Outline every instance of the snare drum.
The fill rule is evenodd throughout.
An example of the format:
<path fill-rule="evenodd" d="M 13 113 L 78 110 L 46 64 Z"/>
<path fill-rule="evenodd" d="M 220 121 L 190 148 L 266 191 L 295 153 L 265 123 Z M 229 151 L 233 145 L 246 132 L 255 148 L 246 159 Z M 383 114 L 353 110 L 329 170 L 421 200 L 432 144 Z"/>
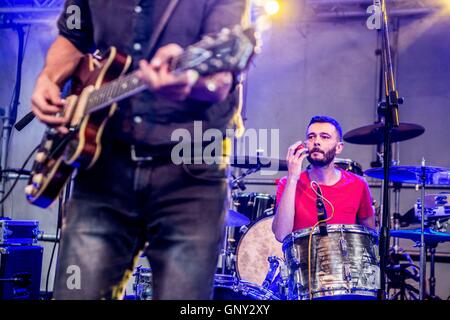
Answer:
<path fill-rule="evenodd" d="M 295 231 L 286 237 L 283 243 L 283 250 L 289 270 L 288 295 L 288 300 L 325 299 L 363 300 L 368 299 L 376 299 L 379 287 L 380 273 L 377 241 L 378 237 L 374 230 L 358 225 L 344 225 L 327 225 L 328 236 L 320 236 L 318 227 L 314 229 L 311 244 L 311 254 L 310 273 L 308 269 L 309 240 L 311 228 Z M 311 289 L 309 285 L 309 274 L 311 278 Z"/>
<path fill-rule="evenodd" d="M 275 197 L 269 194 L 252 192 L 253 193 L 239 193 L 233 197 L 234 201 L 233 202 L 238 212 L 243 214 L 249 218 L 251 222 L 253 222 L 265 216 L 269 215 L 273 213 L 273 209 L 275 205 Z"/>
<path fill-rule="evenodd" d="M 269 290 L 261 287 L 257 285 L 246 281 L 240 280 L 235 277 L 231 275 L 221 274 L 216 274 L 214 281 L 214 292 L 213 299 L 216 300 L 279 300 L 279 298 Z"/>

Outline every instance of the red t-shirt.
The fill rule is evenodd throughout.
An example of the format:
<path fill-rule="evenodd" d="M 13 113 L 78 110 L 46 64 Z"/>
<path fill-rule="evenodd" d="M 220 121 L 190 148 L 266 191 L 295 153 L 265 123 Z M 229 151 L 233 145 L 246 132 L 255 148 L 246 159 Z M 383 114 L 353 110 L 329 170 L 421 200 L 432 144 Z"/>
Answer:
<path fill-rule="evenodd" d="M 339 169 L 342 174 L 341 178 L 336 184 L 329 186 L 320 184 L 323 196 L 333 204 L 334 208 L 334 217 L 326 223 L 330 224 L 357 224 L 357 218 L 367 218 L 374 215 L 371 197 L 368 184 L 363 178 L 345 170 Z M 318 217 L 316 203 L 317 196 L 311 188 L 309 176 L 306 171 L 301 173 L 300 178 L 297 183 L 295 202 L 295 214 L 293 231 L 311 227 L 318 222 Z M 285 188 L 287 181 L 287 177 L 284 177 L 279 180 L 276 197 L 276 204 L 278 205 Z M 331 206 L 324 200 L 327 216 L 331 217 L 332 211 Z"/>

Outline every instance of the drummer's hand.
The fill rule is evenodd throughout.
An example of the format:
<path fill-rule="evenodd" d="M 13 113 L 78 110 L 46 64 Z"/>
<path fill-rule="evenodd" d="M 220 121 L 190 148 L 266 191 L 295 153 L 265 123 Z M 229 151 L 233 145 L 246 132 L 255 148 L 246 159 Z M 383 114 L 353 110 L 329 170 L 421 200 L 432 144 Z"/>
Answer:
<path fill-rule="evenodd" d="M 308 153 L 307 154 L 308 149 L 302 143 L 302 141 L 298 141 L 290 146 L 287 153 L 286 160 L 288 164 L 288 180 L 298 181 L 301 173 L 303 160 L 307 157 Z M 296 150 L 298 149 L 300 145 L 300 149 Z"/>

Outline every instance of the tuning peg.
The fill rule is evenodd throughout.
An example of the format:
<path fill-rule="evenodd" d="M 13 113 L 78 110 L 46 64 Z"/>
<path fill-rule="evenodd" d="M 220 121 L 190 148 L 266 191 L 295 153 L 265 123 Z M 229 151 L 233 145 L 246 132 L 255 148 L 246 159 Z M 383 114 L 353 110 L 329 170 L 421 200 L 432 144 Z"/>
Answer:
<path fill-rule="evenodd" d="M 208 66 L 204 63 L 202 63 L 197 67 L 199 71 L 204 73 L 205 72 L 208 70 Z"/>
<path fill-rule="evenodd" d="M 32 181 L 34 184 L 39 185 L 43 182 L 44 178 L 44 175 L 40 173 L 41 174 L 37 174 L 33 176 Z"/>
<path fill-rule="evenodd" d="M 34 186 L 30 184 L 31 185 L 27 185 L 24 189 L 25 194 L 31 196 L 33 196 L 37 191 L 37 190 Z"/>
<path fill-rule="evenodd" d="M 53 142 L 52 140 L 48 139 L 45 143 L 43 147 L 45 150 L 50 150 L 52 148 Z"/>
<path fill-rule="evenodd" d="M 223 65 L 224 65 L 222 61 L 218 59 L 211 59 L 211 63 L 214 67 L 219 68 L 219 69 L 223 67 Z"/>
<path fill-rule="evenodd" d="M 231 30 L 228 28 L 222 28 L 220 32 L 221 36 L 223 33 L 223 35 L 227 35 L 231 33 Z"/>
<path fill-rule="evenodd" d="M 210 45 L 214 43 L 214 38 L 210 36 L 206 35 L 208 36 L 204 36 L 202 39 L 202 41 L 206 43 L 208 45 Z"/>
<path fill-rule="evenodd" d="M 43 163 L 45 161 L 46 157 L 46 153 L 41 151 L 36 154 L 35 161 L 39 163 Z"/>

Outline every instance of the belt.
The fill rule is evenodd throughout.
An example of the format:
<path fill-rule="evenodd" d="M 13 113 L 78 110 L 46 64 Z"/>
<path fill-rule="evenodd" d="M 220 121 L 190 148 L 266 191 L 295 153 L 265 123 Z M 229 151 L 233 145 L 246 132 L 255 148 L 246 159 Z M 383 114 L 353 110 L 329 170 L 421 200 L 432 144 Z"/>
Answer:
<path fill-rule="evenodd" d="M 173 145 L 154 146 L 150 146 L 131 144 L 126 143 L 122 142 L 114 142 L 112 145 L 112 152 L 117 154 L 124 155 L 128 159 L 134 162 L 171 162 L 171 153 Z"/>
<path fill-rule="evenodd" d="M 176 144 L 171 145 L 151 146 L 131 144 L 118 141 L 113 143 L 112 148 L 114 151 L 125 155 L 134 162 L 172 162 L 172 151 Z M 222 143 L 222 151 L 224 156 L 230 155 L 230 150 L 231 142 L 229 138 L 225 138 Z M 203 148 L 208 144 L 201 146 Z M 195 151 L 190 154 L 195 154 Z"/>

